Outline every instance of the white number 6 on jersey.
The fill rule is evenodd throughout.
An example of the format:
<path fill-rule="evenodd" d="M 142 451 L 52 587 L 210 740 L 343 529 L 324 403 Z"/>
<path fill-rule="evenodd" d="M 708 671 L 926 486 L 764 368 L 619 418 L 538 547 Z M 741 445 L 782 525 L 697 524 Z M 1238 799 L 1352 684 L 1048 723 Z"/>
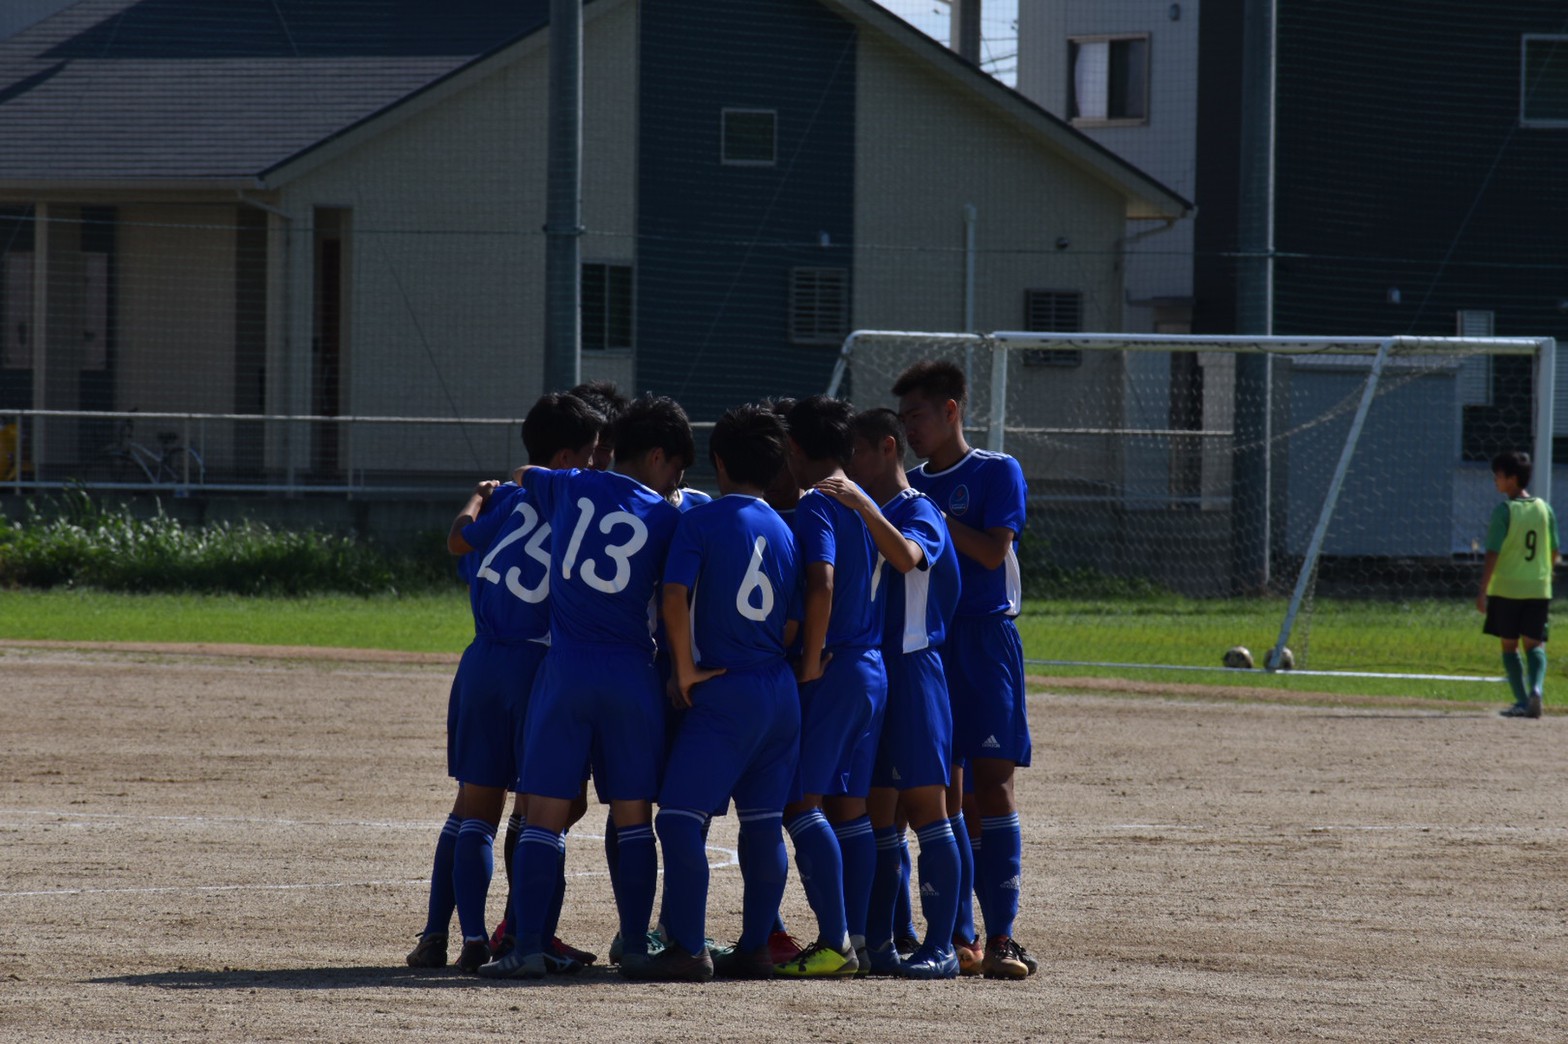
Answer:
<path fill-rule="evenodd" d="M 765 536 L 759 535 L 756 539 L 749 565 L 736 595 L 736 609 L 744 618 L 758 622 L 765 621 L 773 609 L 775 602 L 775 595 L 768 577 L 762 570 L 763 555 L 767 545 Z M 754 591 L 760 591 L 760 606 L 752 605 Z"/>

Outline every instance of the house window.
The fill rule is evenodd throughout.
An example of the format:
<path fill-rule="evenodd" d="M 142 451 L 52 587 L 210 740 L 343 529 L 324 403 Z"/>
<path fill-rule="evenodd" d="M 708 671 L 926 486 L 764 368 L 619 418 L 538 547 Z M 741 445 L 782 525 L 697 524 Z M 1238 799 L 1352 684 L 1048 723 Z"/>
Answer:
<path fill-rule="evenodd" d="M 1025 311 L 1024 330 L 1036 332 L 1078 332 L 1082 330 L 1083 301 L 1081 292 L 1053 290 L 1033 289 L 1025 291 Z M 1030 349 L 1023 352 L 1023 361 L 1026 366 L 1078 367 L 1082 360 L 1082 351 L 1074 349 Z"/>
<path fill-rule="evenodd" d="M 1521 89 L 1520 115 L 1522 125 L 1538 127 L 1568 127 L 1568 35 L 1525 34 L 1522 38 Z"/>
<path fill-rule="evenodd" d="M 740 109 L 723 109 L 722 114 L 721 140 L 722 160 L 725 165 L 758 166 L 773 166 L 776 161 L 776 133 L 777 115 L 775 110 Z"/>
<path fill-rule="evenodd" d="M 632 266 L 588 262 L 581 268 L 581 305 L 582 349 L 587 350 L 632 349 Z"/>
<path fill-rule="evenodd" d="M 1079 123 L 1144 123 L 1148 117 L 1149 36 L 1076 38 L 1069 40 L 1069 120 Z"/>
<path fill-rule="evenodd" d="M 847 268 L 798 267 L 790 270 L 789 341 L 796 344 L 840 344 L 849 332 L 849 273 Z"/>

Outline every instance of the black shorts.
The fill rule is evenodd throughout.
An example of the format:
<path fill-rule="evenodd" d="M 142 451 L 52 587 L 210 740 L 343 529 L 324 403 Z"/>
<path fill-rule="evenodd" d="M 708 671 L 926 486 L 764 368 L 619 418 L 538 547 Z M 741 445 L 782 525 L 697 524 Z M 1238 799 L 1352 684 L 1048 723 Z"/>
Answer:
<path fill-rule="evenodd" d="M 1483 633 L 1507 640 L 1513 640 L 1523 637 L 1542 643 L 1548 641 L 1549 617 L 1549 599 L 1516 599 L 1499 596 L 1488 596 Z"/>

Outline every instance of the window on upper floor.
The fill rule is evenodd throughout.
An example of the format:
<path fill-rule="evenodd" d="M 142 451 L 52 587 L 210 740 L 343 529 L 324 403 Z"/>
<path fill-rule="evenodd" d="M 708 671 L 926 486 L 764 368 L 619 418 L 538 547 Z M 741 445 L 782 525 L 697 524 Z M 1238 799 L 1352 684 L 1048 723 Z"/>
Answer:
<path fill-rule="evenodd" d="M 1068 333 L 1082 331 L 1083 295 L 1077 291 L 1038 289 L 1025 290 L 1025 330 L 1033 332 L 1049 332 Z M 1031 366 L 1074 367 L 1081 365 L 1083 353 L 1076 349 L 1027 349 L 1022 352 L 1024 365 Z"/>
<path fill-rule="evenodd" d="M 1524 127 L 1568 127 L 1568 35 L 1526 34 L 1522 37 L 1520 121 Z"/>
<path fill-rule="evenodd" d="M 600 263 L 586 263 L 581 266 L 581 335 L 583 350 L 632 349 L 633 308 L 632 303 L 632 266 Z"/>
<path fill-rule="evenodd" d="M 727 108 L 721 112 L 721 157 L 724 165 L 759 166 L 773 166 L 776 162 L 777 115 L 775 110 Z"/>
<path fill-rule="evenodd" d="M 1068 115 L 1072 122 L 1082 124 L 1138 124 L 1147 122 L 1150 42 L 1148 35 L 1128 35 L 1073 38 L 1068 41 L 1069 52 Z"/>
<path fill-rule="evenodd" d="M 849 296 L 849 269 L 840 267 L 798 267 L 790 269 L 789 325 L 790 343 L 839 345 L 849 332 L 850 301 Z"/>

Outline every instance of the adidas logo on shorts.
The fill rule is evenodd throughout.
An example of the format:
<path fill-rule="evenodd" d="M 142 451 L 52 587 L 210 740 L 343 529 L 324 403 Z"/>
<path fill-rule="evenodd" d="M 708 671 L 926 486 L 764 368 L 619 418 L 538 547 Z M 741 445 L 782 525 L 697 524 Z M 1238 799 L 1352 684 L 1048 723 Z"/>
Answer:
<path fill-rule="evenodd" d="M 891 771 L 891 778 L 896 781 L 901 781 L 902 777 L 896 767 L 893 767 Z"/>
<path fill-rule="evenodd" d="M 920 889 L 920 895 L 923 897 L 938 897 L 940 893 L 931 882 L 922 882 Z"/>
<path fill-rule="evenodd" d="M 1021 875 L 1015 875 L 1000 884 L 1000 888 L 1004 890 L 1021 891 Z"/>
<path fill-rule="evenodd" d="M 1000 749 L 1000 744 L 994 735 L 989 735 L 981 745 L 985 749 Z"/>

